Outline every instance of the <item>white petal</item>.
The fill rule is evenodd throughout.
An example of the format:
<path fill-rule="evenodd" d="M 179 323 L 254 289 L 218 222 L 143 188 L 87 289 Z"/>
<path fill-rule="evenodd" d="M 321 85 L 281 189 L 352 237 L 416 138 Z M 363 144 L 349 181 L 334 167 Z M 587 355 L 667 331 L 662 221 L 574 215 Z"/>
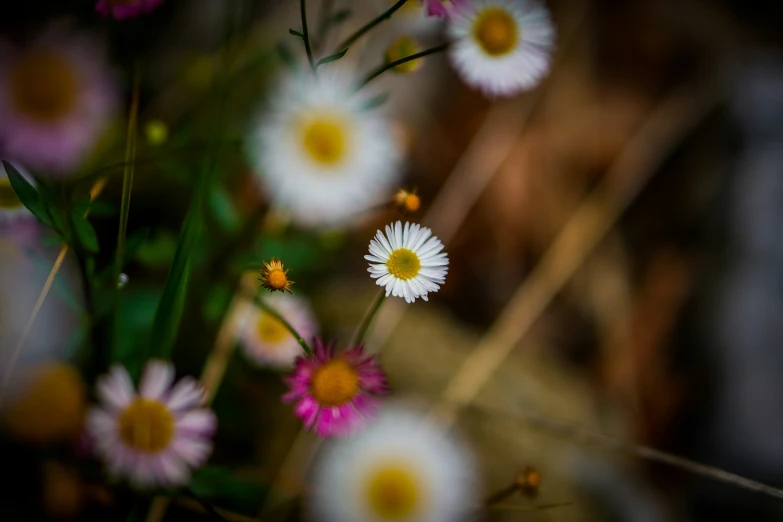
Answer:
<path fill-rule="evenodd" d="M 169 363 L 157 360 L 152 360 L 147 363 L 140 384 L 140 395 L 149 399 L 162 400 L 164 395 L 171 385 L 174 378 L 174 367 Z"/>
<path fill-rule="evenodd" d="M 100 400 L 107 405 L 115 409 L 124 409 L 133 399 L 135 395 L 134 386 L 126 369 L 119 365 L 114 365 L 110 370 L 109 374 L 99 378 L 97 385 L 97 393 Z"/>

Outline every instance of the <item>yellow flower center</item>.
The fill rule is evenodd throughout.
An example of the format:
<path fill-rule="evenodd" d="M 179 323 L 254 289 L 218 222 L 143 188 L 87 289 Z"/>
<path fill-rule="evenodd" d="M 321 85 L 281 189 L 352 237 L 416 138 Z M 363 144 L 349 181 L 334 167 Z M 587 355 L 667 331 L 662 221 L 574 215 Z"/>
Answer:
<path fill-rule="evenodd" d="M 311 378 L 310 391 L 314 399 L 323 407 L 332 407 L 341 406 L 351 401 L 359 391 L 359 376 L 355 369 L 347 363 L 339 358 L 326 363 L 317 369 Z"/>
<path fill-rule="evenodd" d="M 492 56 L 497 56 L 505 54 L 512 50 L 516 45 L 518 38 L 518 29 L 514 19 L 507 11 L 497 8 L 490 8 L 483 11 L 477 18 L 474 27 L 474 37 L 482 49 L 488 54 Z"/>
<path fill-rule="evenodd" d="M 167 448 L 173 437 L 174 431 L 174 417 L 167 407 L 161 402 L 144 398 L 138 398 L 123 411 L 119 419 L 119 431 L 122 439 L 126 445 L 139 451 L 154 453 L 159 452 Z"/>
<path fill-rule="evenodd" d="M 412 55 L 419 51 L 419 47 L 416 41 L 409 36 L 403 35 L 394 40 L 387 50 L 386 55 L 386 60 L 390 63 Z M 417 59 L 395 66 L 392 70 L 399 73 L 408 73 L 417 70 L 423 62 L 422 59 Z"/>
<path fill-rule="evenodd" d="M 260 339 L 265 342 L 271 344 L 277 344 L 284 340 L 289 334 L 289 332 L 285 326 L 277 319 L 268 313 L 262 312 L 259 316 L 257 322 L 257 332 Z"/>
<path fill-rule="evenodd" d="M 0 209 L 9 210 L 14 210 L 22 207 L 22 204 L 15 192 L 8 178 L 0 179 Z"/>
<path fill-rule="evenodd" d="M 404 248 L 393 250 L 386 265 L 391 274 L 398 279 L 405 280 L 411 279 L 417 275 L 421 268 L 421 264 L 419 258 L 416 253 L 411 250 Z"/>
<path fill-rule="evenodd" d="M 366 481 L 369 504 L 374 515 L 383 520 L 399 520 L 406 519 L 414 514 L 421 504 L 421 487 L 417 476 L 407 467 L 394 463 L 387 463 L 375 469 Z"/>
<path fill-rule="evenodd" d="M 286 275 L 284 271 L 279 269 L 274 270 L 270 271 L 267 277 L 267 281 L 268 285 L 277 290 L 284 288 L 288 280 Z"/>
<path fill-rule="evenodd" d="M 333 166 L 341 162 L 345 157 L 347 146 L 347 140 L 344 123 L 335 118 L 322 116 L 309 121 L 302 129 L 302 139 L 305 152 L 317 163 L 327 166 Z"/>
<path fill-rule="evenodd" d="M 29 118 L 42 122 L 52 122 L 58 120 L 71 111 L 76 101 L 78 88 L 77 79 L 73 70 L 65 60 L 53 53 L 40 51 L 34 51 L 22 56 L 10 74 L 10 86 L 11 96 L 17 109 Z"/>

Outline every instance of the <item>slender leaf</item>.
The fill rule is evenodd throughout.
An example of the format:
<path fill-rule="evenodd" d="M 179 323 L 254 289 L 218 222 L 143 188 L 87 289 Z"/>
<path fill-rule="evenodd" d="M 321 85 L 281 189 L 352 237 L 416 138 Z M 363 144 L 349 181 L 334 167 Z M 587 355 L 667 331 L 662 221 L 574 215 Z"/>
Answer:
<path fill-rule="evenodd" d="M 341 51 L 323 58 L 316 64 L 316 68 L 322 65 L 339 60 L 339 59 L 343 58 L 348 51 L 348 48 Z"/>
<path fill-rule="evenodd" d="M 232 233 L 238 231 L 241 225 L 241 220 L 231 200 L 231 198 L 223 186 L 217 184 L 210 193 L 209 198 L 209 203 L 211 211 L 219 225 L 226 231 Z"/>
<path fill-rule="evenodd" d="M 99 248 L 97 235 L 91 223 L 85 218 L 83 212 L 72 211 L 71 216 L 71 222 L 75 236 L 81 245 L 87 250 L 91 252 L 97 252 Z"/>
<path fill-rule="evenodd" d="M 371 99 L 362 107 L 366 110 L 374 109 L 382 105 L 387 101 L 389 97 L 388 93 L 383 93 Z"/>
<path fill-rule="evenodd" d="M 304 38 L 304 34 L 300 32 L 293 29 L 289 29 L 289 33 L 292 35 L 296 36 L 303 39 Z"/>
<path fill-rule="evenodd" d="M 53 223 L 42 201 L 36 188 L 9 162 L 3 160 L 2 163 L 8 176 L 11 185 L 22 204 L 29 210 L 40 220 L 52 228 Z"/>

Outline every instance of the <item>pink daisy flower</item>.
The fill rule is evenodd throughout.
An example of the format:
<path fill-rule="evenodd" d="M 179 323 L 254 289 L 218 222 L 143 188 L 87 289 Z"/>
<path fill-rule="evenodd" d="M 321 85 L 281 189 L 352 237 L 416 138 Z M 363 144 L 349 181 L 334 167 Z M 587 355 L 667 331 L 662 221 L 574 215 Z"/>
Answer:
<path fill-rule="evenodd" d="M 296 403 L 295 412 L 304 422 L 307 429 L 314 429 L 318 435 L 323 437 L 348 435 L 357 431 L 368 417 L 374 416 L 379 404 L 376 396 L 388 393 L 387 377 L 373 356 L 365 354 L 364 349 L 360 346 L 335 354 L 333 346 L 325 346 L 321 340 L 316 337 L 315 341 L 314 356 L 296 358 L 294 372 L 284 380 L 292 390 L 283 396 L 283 403 Z"/>
<path fill-rule="evenodd" d="M 104 47 L 90 35 L 72 33 L 65 24 L 56 24 L 25 48 L 16 48 L 0 41 L 0 155 L 21 162 L 30 168 L 56 173 L 74 171 L 90 152 L 116 113 L 119 93 L 106 59 Z"/>
<path fill-rule="evenodd" d="M 148 488 L 156 486 L 172 487 L 187 484 L 190 479 L 190 470 L 204 464 L 212 451 L 211 438 L 216 428 L 217 421 L 214 413 L 203 405 L 203 389 L 195 379 L 187 376 L 173 385 L 175 371 L 171 364 L 160 361 L 150 361 L 145 367 L 138 394 L 125 367 L 116 365 L 97 381 L 97 392 L 101 405 L 93 407 L 87 419 L 88 434 L 96 451 L 103 459 L 112 475 L 128 479 L 131 484 L 139 488 Z"/>
<path fill-rule="evenodd" d="M 157 8 L 165 0 L 99 0 L 94 9 L 103 16 L 112 17 L 117 20 L 121 20 L 135 18 L 151 12 Z"/>
<path fill-rule="evenodd" d="M 444 4 L 446 0 L 418 0 L 425 5 L 428 17 L 429 16 L 448 17 L 450 13 L 448 9 Z M 467 6 L 470 2 L 467 0 L 450 0 L 450 2 L 454 7 L 461 8 Z"/>

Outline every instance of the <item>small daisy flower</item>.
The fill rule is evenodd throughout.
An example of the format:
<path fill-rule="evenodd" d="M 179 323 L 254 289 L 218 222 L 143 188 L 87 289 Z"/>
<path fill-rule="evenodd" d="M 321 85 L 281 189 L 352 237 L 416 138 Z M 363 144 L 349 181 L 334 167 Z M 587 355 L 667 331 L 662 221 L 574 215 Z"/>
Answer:
<path fill-rule="evenodd" d="M 318 76 L 303 74 L 293 77 L 282 88 L 268 111 L 263 115 L 248 141 L 248 153 L 263 184 L 275 203 L 288 211 L 297 222 L 310 227 L 327 227 L 342 224 L 374 203 L 388 191 L 398 176 L 401 154 L 390 123 L 376 110 L 368 109 L 373 99 L 364 91 L 357 92 L 354 77 L 336 66 L 319 70 Z"/>
<path fill-rule="evenodd" d="M 118 105 L 118 92 L 107 62 L 104 47 L 90 36 L 83 34 L 71 33 L 63 26 L 55 26 L 24 49 L 15 49 L 0 42 L 0 154 L 21 162 L 30 168 L 59 173 L 71 171 L 87 156 L 115 113 Z"/>
<path fill-rule="evenodd" d="M 313 477 L 313 494 L 307 507 L 312 519 L 327 522 L 380 522 L 395 521 L 418 522 L 456 522 L 475 519 L 480 494 L 473 457 L 465 446 L 439 426 L 405 409 L 395 408 L 386 410 L 360 434 L 349 439 L 339 440 L 326 447 L 314 470 Z"/>
<path fill-rule="evenodd" d="M 191 469 L 204 465 L 212 449 L 211 438 L 216 428 L 217 421 L 213 412 L 202 405 L 203 389 L 195 379 L 186 377 L 174 384 L 174 366 L 161 361 L 150 361 L 146 365 L 137 394 L 127 370 L 116 364 L 108 374 L 98 379 L 97 394 L 102 404 L 93 408 L 88 417 L 88 434 L 113 475 L 125 477 L 136 487 L 145 488 L 158 486 L 171 487 L 188 484 Z"/>
<path fill-rule="evenodd" d="M 385 227 L 386 235 L 379 230 L 369 246 L 370 255 L 366 255 L 365 259 L 371 262 L 369 270 L 377 285 L 385 287 L 387 296 L 391 295 L 404 298 L 409 304 L 419 297 L 427 301 L 429 292 L 436 292 L 445 281 L 449 262 L 447 254 L 442 252 L 443 244 L 437 237 L 433 236 L 430 229 L 416 224 L 407 223 L 403 226 L 399 220 L 394 225 Z"/>
<path fill-rule="evenodd" d="M 112 17 L 117 20 L 128 19 L 138 17 L 151 12 L 157 8 L 165 0 L 99 0 L 95 7 L 95 11 L 107 17 Z"/>
<path fill-rule="evenodd" d="M 271 291 L 287 292 L 293 294 L 290 287 L 295 283 L 287 278 L 287 274 L 289 270 L 286 270 L 281 260 L 272 258 L 269 263 L 263 262 L 264 266 L 261 270 L 260 276 L 261 286 Z"/>
<path fill-rule="evenodd" d="M 407 213 L 412 213 L 419 210 L 421 203 L 420 198 L 416 193 L 416 191 L 408 191 L 404 189 L 400 189 L 395 195 L 394 200 L 395 205 L 401 210 Z"/>
<path fill-rule="evenodd" d="M 385 59 L 389 63 L 405 58 L 422 50 L 415 39 L 407 35 L 403 35 L 395 39 L 386 50 Z M 420 68 L 423 63 L 423 59 L 414 60 L 398 65 L 391 69 L 393 72 L 402 74 L 414 72 Z"/>
<path fill-rule="evenodd" d="M 304 422 L 307 429 L 314 429 L 318 435 L 324 437 L 349 435 L 362 427 L 366 418 L 372 416 L 378 408 L 377 396 L 388 392 L 386 375 L 373 356 L 365 354 L 364 349 L 360 346 L 335 354 L 332 346 L 325 346 L 321 340 L 316 337 L 313 356 L 303 356 L 296 359 L 294 372 L 284 379 L 291 390 L 283 396 L 283 403 L 296 403 L 295 412 Z"/>
<path fill-rule="evenodd" d="M 450 19 L 449 34 L 455 41 L 450 50 L 450 56 L 459 74 L 466 83 L 490 96 L 508 96 L 535 86 L 548 72 L 555 31 L 546 9 L 535 0 L 470 0 L 467 7 L 458 9 Z"/>
<path fill-rule="evenodd" d="M 249 310 L 239 330 L 239 338 L 242 349 L 247 357 L 260 366 L 270 366 L 282 369 L 290 369 L 295 358 L 302 354 L 302 347 L 285 326 L 276 318 L 254 304 Z M 303 299 L 288 294 L 274 294 L 264 298 L 264 302 L 278 313 L 305 339 L 311 339 L 317 332 L 317 325 L 313 314 L 308 305 Z"/>

